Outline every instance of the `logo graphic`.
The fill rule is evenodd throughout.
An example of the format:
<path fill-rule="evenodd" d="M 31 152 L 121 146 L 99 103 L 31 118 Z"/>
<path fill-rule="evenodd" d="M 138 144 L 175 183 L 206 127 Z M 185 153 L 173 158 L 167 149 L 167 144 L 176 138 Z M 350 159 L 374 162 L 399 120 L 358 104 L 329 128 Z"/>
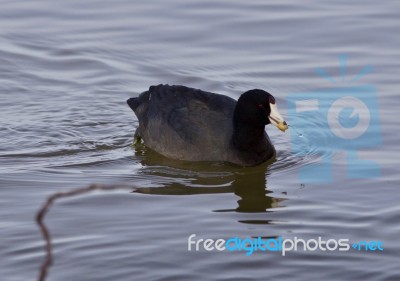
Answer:
<path fill-rule="evenodd" d="M 340 251 L 345 252 L 354 251 L 352 249 L 362 252 L 379 252 L 384 251 L 383 242 L 379 240 L 367 241 L 363 240 L 350 242 L 349 238 L 331 239 L 325 239 L 320 236 L 309 239 L 301 239 L 296 236 L 293 238 L 284 238 L 281 236 L 277 237 L 263 238 L 261 236 L 249 238 L 232 237 L 228 239 L 218 238 L 219 239 L 205 238 L 196 238 L 197 234 L 192 234 L 188 237 L 187 244 L 187 250 L 196 252 L 203 251 L 215 251 L 244 252 L 246 256 L 250 256 L 255 252 L 270 252 L 279 253 L 283 256 L 290 252 L 304 251 L 305 252 L 309 251 L 311 252 L 318 251 L 327 252 Z"/>
<path fill-rule="evenodd" d="M 319 161 L 300 168 L 299 175 L 301 183 L 327 183 L 333 181 L 333 155 L 338 152 L 345 152 L 347 157 L 347 178 L 376 178 L 380 176 L 380 168 L 376 162 L 359 158 L 359 151 L 378 147 L 382 143 L 376 89 L 374 85 L 366 85 L 346 86 L 346 82 L 356 83 L 372 70 L 372 66 L 366 66 L 352 79 L 346 80 L 346 68 L 347 56 L 341 54 L 340 61 L 342 80 L 337 81 L 321 68 L 317 68 L 316 73 L 334 85 L 330 88 L 308 92 L 292 93 L 287 96 L 291 139 L 292 151 L 300 157 L 318 157 Z"/>

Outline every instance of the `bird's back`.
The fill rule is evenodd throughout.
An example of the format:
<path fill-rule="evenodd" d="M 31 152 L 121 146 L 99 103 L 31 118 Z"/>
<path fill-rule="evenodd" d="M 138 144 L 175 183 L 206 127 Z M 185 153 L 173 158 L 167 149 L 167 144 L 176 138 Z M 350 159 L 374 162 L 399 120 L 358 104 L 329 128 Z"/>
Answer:
<path fill-rule="evenodd" d="M 232 119 L 236 101 L 229 97 L 182 86 L 159 85 L 150 87 L 148 91 L 143 92 L 139 97 L 128 100 L 128 104 L 134 111 L 139 120 L 139 126 L 137 132 L 147 146 L 165 156 L 177 159 L 195 161 L 227 161 L 231 150 L 230 145 L 233 129 Z"/>

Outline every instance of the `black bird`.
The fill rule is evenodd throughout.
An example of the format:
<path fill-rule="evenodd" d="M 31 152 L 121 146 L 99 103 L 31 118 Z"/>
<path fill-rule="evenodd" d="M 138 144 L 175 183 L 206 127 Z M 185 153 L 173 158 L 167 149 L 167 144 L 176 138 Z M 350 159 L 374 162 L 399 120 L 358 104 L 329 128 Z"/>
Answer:
<path fill-rule="evenodd" d="M 135 136 L 139 139 L 143 139 L 146 146 L 169 158 L 192 161 L 225 161 L 243 166 L 254 166 L 269 160 L 275 156 L 275 149 L 265 131 L 265 126 L 271 123 L 278 127 L 281 131 L 285 131 L 288 127 L 278 111 L 274 96 L 265 91 L 258 89 L 249 90 L 241 95 L 237 102 L 230 97 L 183 86 L 157 85 L 142 93 L 136 98 L 131 98 L 126 101 L 130 107 L 135 113 L 139 121 L 139 126 L 136 131 Z"/>

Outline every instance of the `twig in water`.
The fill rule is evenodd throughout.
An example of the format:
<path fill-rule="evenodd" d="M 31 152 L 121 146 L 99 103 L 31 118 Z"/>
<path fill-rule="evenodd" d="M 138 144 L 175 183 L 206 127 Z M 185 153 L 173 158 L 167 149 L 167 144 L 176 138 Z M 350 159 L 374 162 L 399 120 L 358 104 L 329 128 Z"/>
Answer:
<path fill-rule="evenodd" d="M 53 261 L 51 237 L 47 227 L 44 222 L 45 215 L 46 215 L 52 205 L 57 199 L 62 198 L 74 196 L 90 192 L 96 190 L 105 190 L 128 189 L 126 188 L 132 189 L 132 185 L 131 187 L 119 185 L 103 185 L 93 184 L 87 187 L 75 189 L 68 191 L 62 192 L 58 192 L 48 197 L 41 209 L 38 212 L 36 216 L 36 221 L 40 229 L 42 234 L 45 241 L 45 250 L 46 254 L 45 259 L 40 268 L 39 276 L 38 281 L 45 281 L 49 267 L 51 266 Z"/>

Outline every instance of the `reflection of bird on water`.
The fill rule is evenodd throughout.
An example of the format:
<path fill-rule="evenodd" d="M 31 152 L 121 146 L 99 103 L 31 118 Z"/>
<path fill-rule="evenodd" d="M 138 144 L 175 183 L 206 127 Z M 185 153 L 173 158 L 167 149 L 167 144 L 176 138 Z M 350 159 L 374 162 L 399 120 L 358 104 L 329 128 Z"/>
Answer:
<path fill-rule="evenodd" d="M 190 163 L 183 161 L 175 160 L 164 157 L 142 145 L 136 147 L 137 156 L 142 159 L 141 164 L 144 166 L 141 172 L 153 178 L 161 178 L 161 183 L 162 187 L 138 188 L 133 192 L 146 194 L 167 195 L 185 195 L 223 193 L 233 193 L 240 197 L 237 208 L 228 210 L 215 210 L 218 212 L 228 212 L 232 211 L 241 212 L 264 212 L 271 208 L 277 207 L 279 203 L 283 199 L 274 198 L 268 195 L 269 191 L 266 189 L 267 163 L 256 167 L 240 168 L 222 163 Z"/>

